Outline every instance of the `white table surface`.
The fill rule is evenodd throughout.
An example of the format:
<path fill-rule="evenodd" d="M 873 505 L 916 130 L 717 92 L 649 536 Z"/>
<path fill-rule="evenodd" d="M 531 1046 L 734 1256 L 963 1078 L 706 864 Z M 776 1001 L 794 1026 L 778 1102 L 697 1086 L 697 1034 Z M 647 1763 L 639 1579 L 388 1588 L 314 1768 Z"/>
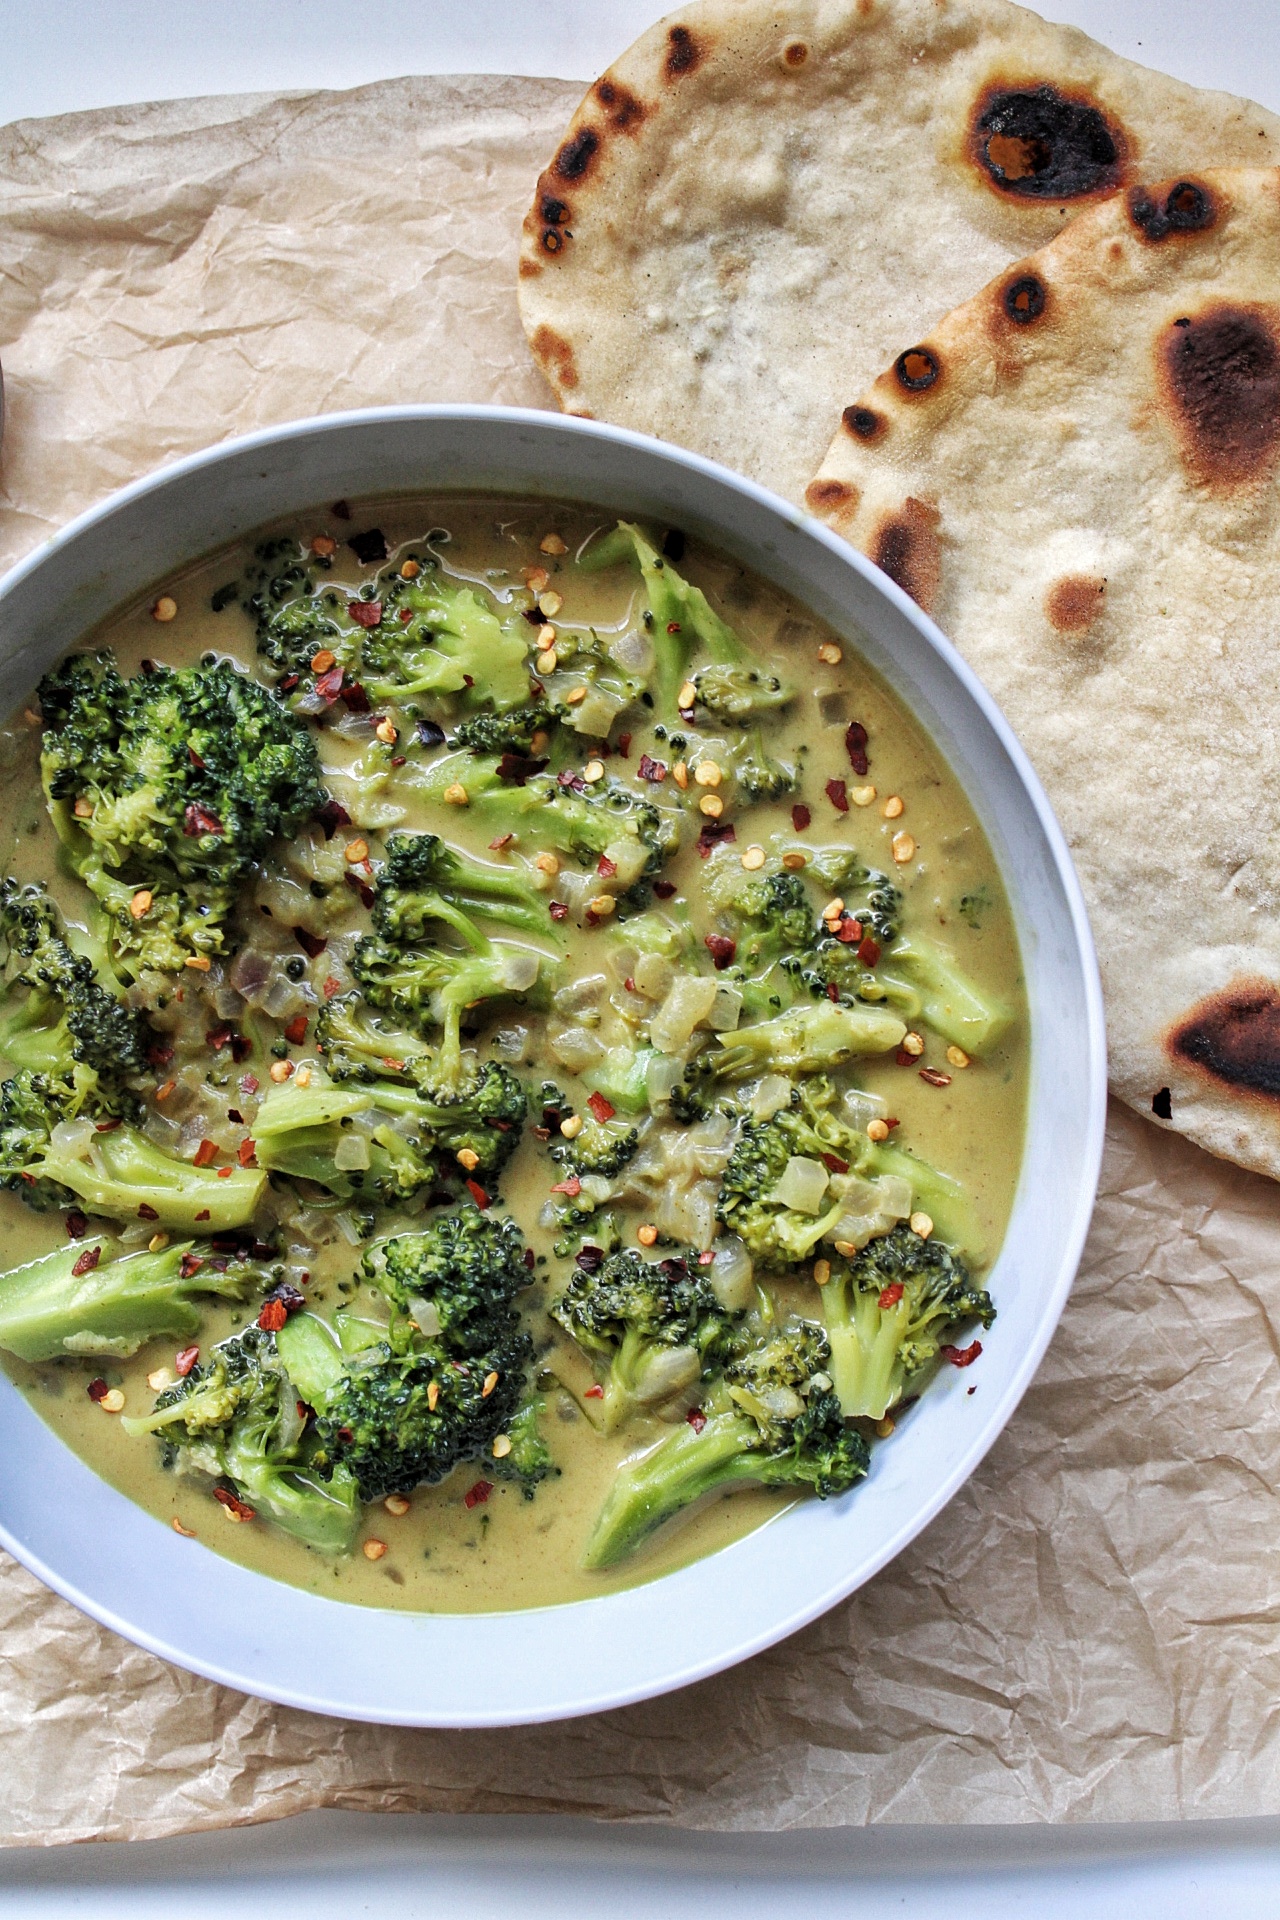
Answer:
<path fill-rule="evenodd" d="M 22 1851 L 0 1855 L 0 1891 L 6 1920 L 39 1920 L 91 1910 L 97 1920 L 215 1920 L 250 1904 L 282 1920 L 341 1920 L 376 1911 L 381 1920 L 448 1912 L 538 1920 L 607 1907 L 612 1920 L 697 1912 L 701 1920 L 785 1920 L 819 1911 L 840 1920 L 910 1912 L 914 1918 L 1143 1920 L 1163 1910 L 1181 1920 L 1274 1920 L 1280 1912 L 1280 1819 L 1112 1827 L 842 1829 L 791 1835 L 708 1835 L 562 1819 L 471 1819 L 319 1813 L 265 1827 L 144 1844 Z M 0 0 L 0 121 L 180 95 L 353 85 L 409 73 L 480 71 L 590 79 L 666 7 L 658 0 L 310 0 Z M 1116 50 L 1197 84 L 1241 91 L 1280 111 L 1280 0 L 1050 0 L 1044 11 L 1082 27 Z"/>

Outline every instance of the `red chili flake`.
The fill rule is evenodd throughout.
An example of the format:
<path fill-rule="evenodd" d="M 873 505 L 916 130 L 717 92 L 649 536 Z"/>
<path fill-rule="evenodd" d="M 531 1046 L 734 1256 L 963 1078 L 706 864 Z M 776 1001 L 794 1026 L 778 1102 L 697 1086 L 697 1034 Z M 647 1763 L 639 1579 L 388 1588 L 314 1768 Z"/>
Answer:
<path fill-rule="evenodd" d="M 482 1211 L 487 1210 L 491 1203 L 490 1197 L 484 1188 L 473 1179 L 468 1178 L 465 1184 L 478 1209 Z"/>
<path fill-rule="evenodd" d="M 604 1395 L 604 1390 L 601 1385 L 595 1383 L 584 1390 L 583 1398 L 599 1399 L 603 1399 Z"/>
<path fill-rule="evenodd" d="M 217 1155 L 218 1149 L 216 1143 L 208 1137 L 202 1139 L 193 1157 L 192 1165 L 202 1168 L 211 1164 Z"/>
<path fill-rule="evenodd" d="M 486 1503 L 494 1489 L 493 1484 L 481 1479 L 476 1481 L 464 1496 L 464 1505 L 469 1510 Z"/>
<path fill-rule="evenodd" d="M 625 759 L 629 754 L 633 735 L 629 732 L 619 734 L 617 742 L 617 749 L 620 756 Z"/>
<path fill-rule="evenodd" d="M 199 1345 L 194 1345 L 179 1352 L 175 1358 L 175 1371 L 181 1377 L 186 1377 L 194 1369 L 199 1357 Z"/>
<path fill-rule="evenodd" d="M 268 1299 L 263 1305 L 257 1320 L 258 1327 L 263 1331 L 278 1332 L 284 1328 L 289 1314 L 284 1303 L 281 1299 Z"/>
<path fill-rule="evenodd" d="M 396 755 L 391 757 L 390 766 L 394 769 L 398 769 L 407 763 L 407 756 L 403 755 Z"/>
<path fill-rule="evenodd" d="M 646 752 L 641 757 L 638 763 L 637 772 L 638 777 L 648 782 L 656 784 L 665 780 L 668 770 L 667 764 L 652 757 Z"/>
<path fill-rule="evenodd" d="M 847 915 L 842 918 L 837 931 L 837 939 L 844 944 L 858 945 L 862 940 L 862 930 L 861 923 Z"/>
<path fill-rule="evenodd" d="M 827 996 L 831 1002 L 839 1004 L 840 999 L 840 990 L 837 982 L 832 981 L 827 983 Z"/>
<path fill-rule="evenodd" d="M 234 1170 L 229 1166 L 225 1166 L 217 1169 L 217 1177 L 225 1180 L 230 1178 Z"/>
<path fill-rule="evenodd" d="M 705 937 L 704 943 L 713 958 L 714 967 L 718 971 L 725 970 L 733 961 L 736 955 L 736 941 L 724 935 L 710 934 Z"/>
<path fill-rule="evenodd" d="M 855 720 L 848 724 L 845 735 L 845 745 L 852 769 L 860 777 L 865 778 L 870 770 L 866 749 L 868 744 L 868 734 L 865 726 Z"/>
<path fill-rule="evenodd" d="M 599 875 L 605 878 L 611 878 L 617 875 L 617 865 L 605 855 L 601 855 L 598 861 L 596 870 Z"/>
<path fill-rule="evenodd" d="M 628 976 L 624 980 L 624 987 L 626 991 L 633 993 L 637 991 L 634 977 Z"/>
<path fill-rule="evenodd" d="M 821 1156 L 824 1165 L 829 1173 L 842 1175 L 848 1172 L 849 1163 L 841 1159 L 833 1153 L 823 1152 Z"/>
<path fill-rule="evenodd" d="M 317 677 L 314 683 L 314 692 L 323 700 L 331 702 L 337 699 L 342 689 L 344 677 L 344 669 L 340 664 L 335 666 Z"/>
<path fill-rule="evenodd" d="M 237 1149 L 237 1157 L 239 1164 L 242 1168 L 249 1168 L 256 1165 L 256 1142 L 251 1138 L 247 1137 L 239 1145 Z"/>
<path fill-rule="evenodd" d="M 736 831 L 733 823 L 708 819 L 701 828 L 697 844 L 700 857 L 707 858 L 715 846 L 725 843 L 736 841 Z"/>
<path fill-rule="evenodd" d="M 676 634 L 682 632 L 681 623 L 673 621 L 667 624 L 667 632 L 670 634 Z"/>
<path fill-rule="evenodd" d="M 229 1107 L 227 1111 L 227 1120 L 233 1124 L 240 1125 L 244 1124 L 243 1116 L 239 1109 L 235 1108 Z"/>
<path fill-rule="evenodd" d="M 878 1298 L 878 1306 L 882 1311 L 886 1311 L 897 1305 L 903 1296 L 904 1290 L 903 1283 L 895 1282 L 883 1289 Z"/>
<path fill-rule="evenodd" d="M 206 1032 L 206 1044 L 216 1052 L 229 1046 L 233 1036 L 230 1026 L 225 1025 Z"/>
<path fill-rule="evenodd" d="M 283 677 L 279 683 L 279 692 L 286 694 L 292 692 L 299 685 L 300 675 L 296 672 L 290 672 Z"/>
<path fill-rule="evenodd" d="M 341 982 L 334 976 L 330 975 L 325 978 L 322 991 L 326 1000 L 330 1000 L 342 992 Z"/>
<path fill-rule="evenodd" d="M 101 1257 L 102 1248 L 100 1244 L 87 1249 L 79 1255 L 72 1268 L 73 1277 L 82 1277 L 97 1268 Z"/>
<path fill-rule="evenodd" d="M 164 1045 L 158 1042 L 150 1045 L 147 1050 L 147 1058 L 149 1063 L 158 1068 L 165 1066 L 173 1059 L 175 1050 L 172 1045 Z"/>
<path fill-rule="evenodd" d="M 95 1132 L 102 1133 L 109 1133 L 117 1130 L 122 1122 L 117 1118 L 95 1123 Z"/>
<path fill-rule="evenodd" d="M 294 936 L 300 946 L 312 958 L 317 957 L 326 950 L 327 939 L 317 936 L 302 926 L 295 926 L 292 930 Z"/>
<path fill-rule="evenodd" d="M 614 1118 L 617 1110 L 600 1092 L 594 1092 L 589 1097 L 587 1104 L 592 1114 L 597 1121 L 602 1124 Z"/>
<path fill-rule="evenodd" d="M 549 913 L 554 921 L 561 922 L 568 917 L 569 908 L 566 903 L 553 901 L 549 903 Z"/>
<path fill-rule="evenodd" d="M 238 1084 L 242 1092 L 247 1096 L 255 1095 L 259 1090 L 260 1083 L 256 1075 L 251 1072 L 241 1076 Z"/>
<path fill-rule="evenodd" d="M 488 849 L 496 851 L 503 851 L 514 842 L 516 835 L 512 833 L 506 833 L 490 841 Z"/>
<path fill-rule="evenodd" d="M 936 1087 L 945 1087 L 951 1085 L 951 1076 L 931 1067 L 919 1068 L 919 1076 L 927 1083 Z"/>
<path fill-rule="evenodd" d="M 548 763 L 546 757 L 536 757 L 507 752 L 500 757 L 496 771 L 501 782 L 507 786 L 524 787 L 529 779 L 545 770 Z"/>
<path fill-rule="evenodd" d="M 701 1433 L 707 1425 L 707 1416 L 698 1408 L 692 1408 L 687 1413 L 686 1420 L 695 1433 Z"/>
<path fill-rule="evenodd" d="M 211 1218 L 210 1210 L 206 1208 L 197 1212 L 193 1218 L 196 1223 L 207 1221 Z"/>
<path fill-rule="evenodd" d="M 293 1045 L 301 1044 L 306 1036 L 308 1022 L 305 1013 L 299 1013 L 288 1022 L 284 1029 L 284 1037 Z"/>
<path fill-rule="evenodd" d="M 827 782 L 825 791 L 834 808 L 841 813 L 847 812 L 849 806 L 846 783 L 843 779 L 832 779 Z"/>
<path fill-rule="evenodd" d="M 184 822 L 184 837 L 197 837 L 205 835 L 222 835 L 225 830 L 218 817 L 195 801 L 185 807 Z"/>
<path fill-rule="evenodd" d="M 189 743 L 188 750 L 190 763 L 199 770 L 206 770 L 206 762 Z"/>
<path fill-rule="evenodd" d="M 401 624 L 408 624 L 411 620 L 413 616 L 413 610 L 409 608 L 405 608 L 400 610 L 398 617 Z"/>
<path fill-rule="evenodd" d="M 382 619 L 383 610 L 381 601 L 377 600 L 368 601 L 356 599 L 348 602 L 348 611 L 353 621 L 362 627 L 370 629 L 379 625 Z"/>
<path fill-rule="evenodd" d="M 351 824 L 349 812 L 337 801 L 329 796 L 317 810 L 313 816 L 317 824 L 321 825 L 326 841 L 332 838 L 336 829 Z"/>
<path fill-rule="evenodd" d="M 698 1256 L 698 1265 L 705 1266 L 712 1264 L 715 1258 L 714 1252 L 708 1249 L 700 1252 Z"/>
<path fill-rule="evenodd" d="M 71 1210 L 65 1217 L 65 1226 L 69 1239 L 78 1240 L 83 1237 L 87 1229 L 87 1221 L 85 1215 L 78 1210 Z"/>
<path fill-rule="evenodd" d="M 862 938 L 858 946 L 858 957 L 863 964 L 869 968 L 873 968 L 878 964 L 881 957 L 881 948 L 879 943 L 872 937 L 868 935 Z"/>
<path fill-rule="evenodd" d="M 358 874 L 348 869 L 345 875 L 346 884 L 358 895 L 366 909 L 373 907 L 375 896 L 374 889 L 366 884 Z"/>
<path fill-rule="evenodd" d="M 106 1395 L 109 1390 L 107 1382 L 100 1378 L 96 1378 L 88 1384 L 86 1391 L 89 1397 L 96 1403 L 101 1401 Z"/>
<path fill-rule="evenodd" d="M 213 1498 L 231 1512 L 241 1521 L 248 1521 L 255 1518 L 256 1511 L 231 1490 L 218 1486 L 213 1489 Z"/>
<path fill-rule="evenodd" d="M 802 803 L 797 803 L 792 806 L 791 814 L 793 830 L 798 833 L 807 830 L 811 823 L 811 812 L 809 807 Z"/>
<path fill-rule="evenodd" d="M 981 1354 L 983 1350 L 981 1342 L 975 1339 L 968 1348 L 960 1349 L 952 1345 L 943 1345 L 940 1349 L 942 1355 L 956 1368 L 963 1368 L 970 1366 Z"/>
<path fill-rule="evenodd" d="M 885 1125 L 891 1131 L 897 1128 L 900 1124 L 900 1120 L 896 1117 L 891 1117 L 885 1116 Z"/>
<path fill-rule="evenodd" d="M 675 884 L 664 880 L 654 880 L 653 885 L 653 890 L 656 896 L 661 899 L 668 899 L 674 896 L 677 890 Z"/>
<path fill-rule="evenodd" d="M 138 1218 L 150 1221 L 158 1220 L 159 1214 L 155 1208 L 146 1203 L 140 1203 L 137 1212 Z"/>
<path fill-rule="evenodd" d="M 916 1065 L 916 1057 L 903 1048 L 899 1048 L 895 1053 L 895 1061 L 899 1066 L 910 1067 Z"/>
<path fill-rule="evenodd" d="M 576 1198 L 581 1192 L 581 1179 L 575 1175 L 570 1175 L 566 1180 L 551 1187 L 550 1192 L 555 1193 L 562 1193 L 571 1198 Z"/>

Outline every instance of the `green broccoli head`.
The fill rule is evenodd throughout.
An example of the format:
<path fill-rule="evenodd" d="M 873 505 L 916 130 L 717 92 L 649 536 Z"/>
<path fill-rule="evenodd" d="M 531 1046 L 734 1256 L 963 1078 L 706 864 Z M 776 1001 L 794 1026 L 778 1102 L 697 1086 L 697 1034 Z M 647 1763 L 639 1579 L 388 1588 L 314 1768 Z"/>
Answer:
<path fill-rule="evenodd" d="M 831 1351 L 831 1375 L 845 1416 L 876 1419 L 924 1381 L 950 1336 L 967 1323 L 990 1327 L 997 1312 L 988 1292 L 976 1283 L 959 1257 L 935 1235 L 924 1237 L 903 1224 L 870 1241 L 851 1258 L 832 1260 L 830 1280 L 822 1287 L 822 1305 Z"/>
<path fill-rule="evenodd" d="M 424 1025 L 434 1024 L 443 1029 L 437 1057 L 436 1084 L 461 1084 L 465 1074 L 461 1040 L 462 1013 L 489 1000 L 538 996 L 548 969 L 546 955 L 502 941 L 487 942 L 484 953 L 454 954 L 419 946 L 407 947 L 367 934 L 358 941 L 351 965 L 368 1003 Z"/>
<path fill-rule="evenodd" d="M 146 1071 L 148 1033 L 142 1016 L 129 1009 L 101 979 L 91 960 L 71 950 L 61 918 L 42 885 L 22 885 L 8 877 L 0 886 L 0 945 L 6 952 L 5 985 L 23 995 L 22 1005 L 0 1022 L 0 1050 L 18 1067 L 62 1076 L 91 1075 L 100 1099 L 122 1115 L 136 1104 L 122 1083 L 125 1076 Z"/>
<path fill-rule="evenodd" d="M 728 920 L 736 946 L 735 963 L 749 975 L 760 976 L 786 956 L 809 953 L 817 938 L 817 917 L 800 873 L 786 870 L 755 874 L 744 870 L 739 858 L 728 848 L 714 853 L 705 869 L 704 886 L 708 903 Z"/>
<path fill-rule="evenodd" d="M 540 1396 L 532 1395 L 525 1399 L 507 1424 L 506 1437 L 510 1442 L 510 1449 L 503 1449 L 500 1438 L 492 1447 L 494 1470 L 499 1478 L 516 1481 L 526 1499 L 533 1499 L 537 1485 L 546 1478 L 559 1473 L 541 1430 L 543 1402 Z"/>
<path fill-rule="evenodd" d="M 524 789 L 536 810 L 528 825 L 542 837 L 585 867 L 597 867 L 602 858 L 611 862 L 617 873 L 617 885 L 625 889 L 642 877 L 657 874 L 679 845 L 679 817 L 636 793 L 619 780 L 610 777 L 589 785 L 576 773 L 559 776 L 537 776 Z"/>
<path fill-rule="evenodd" d="M 732 1345 L 735 1318 L 722 1307 L 694 1254 L 651 1261 L 629 1249 L 601 1258 L 598 1249 L 582 1249 L 572 1280 L 550 1308 L 554 1318 L 604 1369 L 603 1398 L 585 1410 L 609 1432 L 641 1410 L 663 1404 L 694 1385 Z"/>
<path fill-rule="evenodd" d="M 611 1180 L 617 1177 L 633 1158 L 639 1146 L 639 1129 L 615 1118 L 603 1121 L 584 1115 L 582 1127 L 572 1139 L 556 1138 L 550 1148 L 553 1159 L 568 1170 L 580 1176 L 594 1175 Z"/>
<path fill-rule="evenodd" d="M 398 1235 L 371 1248 L 364 1257 L 362 1273 L 366 1281 L 387 1299 L 394 1311 L 392 1342 L 399 1348 L 423 1338 L 436 1343 L 452 1357 L 469 1357 L 487 1351 L 513 1330 L 516 1301 L 531 1279 L 531 1259 L 514 1221 L 468 1206 L 438 1216 L 421 1232 Z"/>
<path fill-rule="evenodd" d="M 70 859 L 103 908 L 114 963 L 128 975 L 150 964 L 179 964 L 188 952 L 222 952 L 235 900 L 273 839 L 294 834 L 324 800 L 316 749 L 307 729 L 276 696 L 221 660 L 178 671 L 157 667 L 125 680 L 110 654 L 72 655 L 40 682 L 43 723 L 42 773 L 53 817 Z"/>
<path fill-rule="evenodd" d="M 451 745 L 477 756 L 499 759 L 507 754 L 523 761 L 544 752 L 558 724 L 558 716 L 552 708 L 542 703 L 532 702 L 505 712 L 476 714 L 463 721 L 453 734 Z"/>
<path fill-rule="evenodd" d="M 703 1495 L 745 1483 L 811 1491 L 823 1498 L 848 1491 L 869 1469 L 869 1449 L 857 1430 L 846 1427 L 831 1387 L 828 1346 L 821 1329 L 803 1322 L 770 1331 L 753 1345 L 744 1342 L 688 1421 L 618 1471 L 587 1548 L 583 1564 L 591 1570 L 612 1566 L 631 1553 L 660 1525 Z"/>
<path fill-rule="evenodd" d="M 740 662 L 711 664 L 696 671 L 692 677 L 698 703 L 719 720 L 733 724 L 747 725 L 756 722 L 781 709 L 794 700 L 794 690 L 786 686 L 778 677 L 749 664 L 744 660 Z"/>
<path fill-rule="evenodd" d="M 219 1484 L 214 1491 L 240 1519 L 260 1516 L 320 1552 L 339 1553 L 350 1550 L 359 1522 L 357 1479 L 343 1464 L 318 1460 L 318 1450 L 298 1409 L 296 1394 L 277 1353 L 275 1336 L 254 1326 L 222 1342 L 178 1384 L 161 1392 L 149 1417 L 122 1419 L 125 1430 L 135 1437 L 154 1433 L 161 1441 L 165 1463 L 176 1470 L 207 1476 Z"/>
<path fill-rule="evenodd" d="M 483 863 L 456 851 L 434 834 L 395 832 L 386 841 L 386 860 L 378 873 L 371 919 L 377 936 L 395 945 L 410 946 L 431 938 L 434 925 L 447 924 L 472 951 L 483 952 L 488 943 L 475 921 L 485 918 L 533 932 L 548 932 L 550 923 L 545 901 L 524 871 Z"/>

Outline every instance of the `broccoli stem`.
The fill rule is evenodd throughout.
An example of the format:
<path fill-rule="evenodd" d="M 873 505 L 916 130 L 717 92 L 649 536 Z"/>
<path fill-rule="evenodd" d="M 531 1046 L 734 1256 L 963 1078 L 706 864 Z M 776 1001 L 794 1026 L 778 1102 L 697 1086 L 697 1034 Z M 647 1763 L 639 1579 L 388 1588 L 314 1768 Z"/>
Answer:
<path fill-rule="evenodd" d="M 158 1254 L 141 1253 L 105 1260 L 78 1276 L 74 1268 L 95 1251 L 94 1243 L 72 1243 L 9 1271 L 0 1284 L 0 1347 L 33 1364 L 65 1356 L 109 1355 L 126 1359 L 150 1339 L 163 1335 L 185 1338 L 198 1333 L 202 1317 L 192 1302 L 192 1294 L 212 1292 L 242 1297 L 251 1276 L 246 1268 L 223 1275 L 203 1264 L 195 1274 L 182 1274 L 193 1243 L 171 1245 Z"/>
<path fill-rule="evenodd" d="M 328 1481 L 294 1467 L 280 1467 L 257 1452 L 235 1445 L 234 1435 L 225 1452 L 225 1472 L 255 1511 L 311 1548 L 330 1555 L 350 1552 L 360 1520 L 360 1503 L 355 1479 L 340 1470 Z"/>
<path fill-rule="evenodd" d="M 276 1336 L 276 1348 L 279 1359 L 299 1397 L 311 1406 L 322 1404 L 326 1396 L 341 1384 L 346 1370 L 343 1352 L 324 1321 L 308 1311 L 291 1314 Z"/>
<path fill-rule="evenodd" d="M 701 642 L 714 662 L 738 666 L 749 657 L 738 635 L 713 609 L 703 592 L 684 579 L 634 523 L 620 522 L 617 528 L 590 547 L 577 563 L 586 571 L 597 571 L 631 557 L 638 562 L 650 614 L 656 663 L 655 698 L 661 711 L 673 707 L 686 674 L 695 642 Z"/>
<path fill-rule="evenodd" d="M 196 1168 L 167 1154 L 132 1127 L 122 1124 L 93 1133 L 90 1146 L 78 1148 L 59 1141 L 56 1129 L 36 1170 L 40 1176 L 69 1188 L 91 1211 L 126 1220 L 136 1219 L 144 1206 L 152 1210 L 141 1217 L 154 1219 L 159 1226 L 215 1235 L 250 1224 L 266 1186 L 265 1170 Z"/>
<path fill-rule="evenodd" d="M 859 1172 L 900 1176 L 910 1184 L 914 1206 L 929 1215 L 940 1238 L 958 1251 L 978 1260 L 983 1255 L 984 1237 L 978 1225 L 971 1194 L 965 1185 L 940 1169 L 906 1151 L 886 1144 L 870 1144 L 859 1165 Z"/>
<path fill-rule="evenodd" d="M 900 985 L 916 991 L 918 1017 L 949 1043 L 977 1056 L 994 1043 L 1009 1026 L 1010 1016 L 1008 1008 L 982 995 L 947 953 L 922 935 L 900 935 L 877 970 L 877 978 L 889 989 Z"/>
<path fill-rule="evenodd" d="M 853 1288 L 846 1282 L 832 1280 L 823 1291 L 824 1319 L 831 1351 L 829 1367 L 833 1386 L 846 1418 L 864 1417 L 879 1421 L 901 1395 L 903 1372 L 899 1359 L 911 1308 L 905 1295 L 896 1306 L 882 1310 L 875 1293 Z"/>
<path fill-rule="evenodd" d="M 713 1490 L 767 1477 L 768 1457 L 759 1449 L 760 1431 L 754 1420 L 729 1411 L 711 1416 L 700 1432 L 685 1423 L 646 1453 L 624 1464 L 617 1474 L 584 1552 L 582 1565 L 592 1571 L 609 1568 L 636 1550 L 659 1526 L 694 1501 Z"/>

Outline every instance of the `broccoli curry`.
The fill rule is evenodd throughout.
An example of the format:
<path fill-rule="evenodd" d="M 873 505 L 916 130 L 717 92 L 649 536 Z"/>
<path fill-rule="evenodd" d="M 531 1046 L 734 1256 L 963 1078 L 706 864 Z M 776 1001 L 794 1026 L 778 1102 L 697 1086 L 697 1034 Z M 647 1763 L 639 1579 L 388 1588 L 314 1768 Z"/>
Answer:
<path fill-rule="evenodd" d="M 617 523 L 573 506 L 450 499 L 333 505 L 200 564 L 119 613 L 55 667 L 3 736 L 8 876 L 1 891 L 0 1202 L 10 1270 L 0 1281 L 3 1362 L 47 1422 L 103 1476 L 195 1541 L 299 1586 L 370 1605 L 461 1611 L 546 1604 L 649 1578 L 737 1539 L 797 1499 L 833 1499 L 856 1528 L 857 1486 L 939 1370 L 982 1390 L 981 1335 L 1000 1307 L 985 1285 L 1013 1200 L 1024 1131 L 1026 1027 L 1018 953 L 997 868 L 970 806 L 934 745 L 849 646 L 759 578 L 662 526 Z"/>

